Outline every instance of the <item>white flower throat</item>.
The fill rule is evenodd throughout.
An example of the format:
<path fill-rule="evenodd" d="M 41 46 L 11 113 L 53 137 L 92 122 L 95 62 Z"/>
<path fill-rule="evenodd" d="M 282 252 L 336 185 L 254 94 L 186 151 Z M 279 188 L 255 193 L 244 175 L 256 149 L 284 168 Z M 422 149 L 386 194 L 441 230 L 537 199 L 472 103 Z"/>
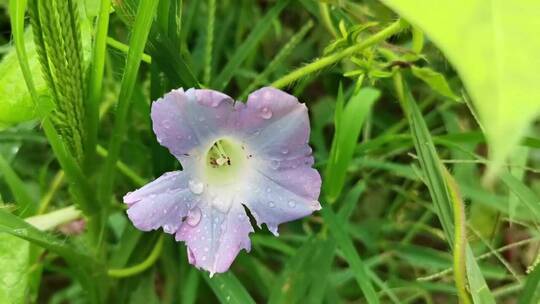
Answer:
<path fill-rule="evenodd" d="M 215 141 L 206 153 L 204 174 L 207 180 L 210 184 L 221 185 L 233 183 L 238 181 L 238 178 L 244 168 L 249 157 L 248 156 L 243 146 L 232 138 L 225 137 Z"/>

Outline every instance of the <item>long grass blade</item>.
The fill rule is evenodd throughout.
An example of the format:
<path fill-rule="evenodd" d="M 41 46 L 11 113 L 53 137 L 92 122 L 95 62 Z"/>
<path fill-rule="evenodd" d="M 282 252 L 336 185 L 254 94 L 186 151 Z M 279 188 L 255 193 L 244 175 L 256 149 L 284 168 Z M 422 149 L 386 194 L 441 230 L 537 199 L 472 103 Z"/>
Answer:
<path fill-rule="evenodd" d="M 279 0 L 257 24 L 243 43 L 237 47 L 237 50 L 222 70 L 222 71 L 213 82 L 212 87 L 218 90 L 223 90 L 238 70 L 240 66 L 244 61 L 255 49 L 266 33 L 270 28 L 273 22 L 290 2 L 290 0 Z"/>

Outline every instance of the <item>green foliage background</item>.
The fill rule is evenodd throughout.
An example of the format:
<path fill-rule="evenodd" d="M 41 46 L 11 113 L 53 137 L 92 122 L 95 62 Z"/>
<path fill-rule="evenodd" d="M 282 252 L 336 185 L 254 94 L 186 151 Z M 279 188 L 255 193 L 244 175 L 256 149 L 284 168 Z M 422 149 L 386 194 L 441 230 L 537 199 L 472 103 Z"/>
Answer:
<path fill-rule="evenodd" d="M 539 166 L 540 133 L 537 119 L 540 111 L 539 58 L 540 1 L 520 1 L 298 0 L 143 0 L 13 0 L 0 2 L 1 51 L 0 81 L 0 303 L 455 303 L 538 303 L 540 295 L 540 191 Z M 145 233 L 136 230 L 127 219 L 121 196 L 166 172 L 180 168 L 178 162 L 155 140 L 149 116 L 151 102 L 172 89 L 196 87 L 214 88 L 243 101 L 252 90 L 269 85 L 287 90 L 309 106 L 316 169 L 323 175 L 322 210 L 307 218 L 282 225 L 277 239 L 264 228 L 252 235 L 252 251 L 240 253 L 229 272 L 212 277 L 188 265 L 185 246 L 160 231 Z"/>

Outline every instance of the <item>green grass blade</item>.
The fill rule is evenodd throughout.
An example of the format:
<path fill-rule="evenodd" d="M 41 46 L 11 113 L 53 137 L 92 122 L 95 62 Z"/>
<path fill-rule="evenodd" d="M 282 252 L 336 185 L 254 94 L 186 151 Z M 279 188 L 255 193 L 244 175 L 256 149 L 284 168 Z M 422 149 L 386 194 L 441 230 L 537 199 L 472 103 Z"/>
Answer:
<path fill-rule="evenodd" d="M 436 151 L 433 141 L 426 124 L 418 107 L 411 93 L 406 85 L 404 85 L 403 103 L 404 109 L 407 113 L 415 146 L 429 192 L 434 204 L 437 215 L 445 233 L 449 245 L 454 249 L 455 245 L 453 241 L 455 235 L 454 230 L 452 205 L 452 201 L 444 175 L 444 169 Z M 474 303 L 495 303 L 493 296 L 490 291 L 472 253 L 467 243 L 465 248 L 467 276 L 469 283 L 472 297 Z M 466 237 L 463 235 L 461 239 Z"/>
<path fill-rule="evenodd" d="M 379 299 L 374 289 L 367 271 L 367 267 L 361 259 L 351 239 L 347 234 L 339 220 L 329 206 L 325 206 L 321 211 L 324 219 L 336 241 L 336 242 L 343 252 L 346 259 L 350 266 L 354 270 L 355 278 L 368 303 L 379 303 Z"/>
<path fill-rule="evenodd" d="M 324 183 L 323 188 L 327 198 L 330 202 L 334 202 L 339 195 L 344 185 L 347 169 L 352 158 L 358 139 L 364 121 L 380 94 L 377 90 L 370 88 L 364 88 L 351 98 L 341 113 L 340 108 L 336 108 L 336 131 L 333 141 L 328 163 L 326 167 Z"/>
<path fill-rule="evenodd" d="M 281 12 L 290 2 L 290 0 L 279 0 L 257 24 L 243 43 L 237 47 L 237 50 L 222 70 L 222 71 L 213 82 L 212 87 L 218 90 L 223 90 L 238 70 L 244 61 L 255 49 L 266 33 L 270 28 Z"/>
<path fill-rule="evenodd" d="M 254 304 L 255 302 L 242 284 L 233 273 L 230 271 L 222 274 L 218 274 L 211 278 L 205 274 L 203 277 L 221 303 L 231 303 Z"/>
<path fill-rule="evenodd" d="M 32 198 L 28 192 L 24 183 L 17 174 L 11 167 L 5 158 L 0 153 L 0 172 L 3 176 L 7 183 L 18 205 L 18 213 L 20 217 L 25 217 L 34 213 L 37 209 L 37 205 Z"/>
<path fill-rule="evenodd" d="M 99 107 L 102 94 L 103 78 L 103 74 L 105 62 L 107 39 L 107 35 L 109 23 L 110 7 L 111 5 L 110 0 L 101 0 L 99 14 L 97 20 L 96 32 L 94 40 L 92 59 L 90 69 L 90 74 L 88 80 L 88 89 L 86 101 L 86 117 L 85 121 L 86 125 L 85 156 L 85 168 L 88 170 L 95 162 L 97 157 L 95 152 L 97 144 L 99 119 Z"/>
<path fill-rule="evenodd" d="M 295 34 L 291 38 L 281 49 L 263 71 L 256 76 L 256 77 L 246 88 L 240 95 L 239 100 L 245 100 L 249 93 L 256 89 L 260 85 L 264 82 L 264 81 L 290 54 L 302 40 L 309 31 L 314 25 L 311 19 Z"/>
<path fill-rule="evenodd" d="M 529 211 L 533 213 L 536 220 L 540 220 L 540 199 L 536 193 L 530 189 L 514 176 L 507 172 L 505 172 L 500 175 L 501 179 L 506 185 L 519 199 L 528 209 Z"/>
<path fill-rule="evenodd" d="M 414 143 L 426 182 L 438 216 L 450 246 L 452 246 L 453 234 L 453 219 L 451 202 L 444 178 L 442 167 L 430 133 L 419 109 L 411 94 L 405 86 L 404 99 L 404 106 L 406 110 L 409 121 Z"/>
<path fill-rule="evenodd" d="M 527 280 L 522 292 L 518 300 L 518 304 L 539 303 L 540 301 L 540 265 L 537 265 L 534 270 L 527 276 Z"/>
<path fill-rule="evenodd" d="M 127 127 L 127 118 L 129 107 L 131 103 L 131 97 L 136 80 L 143 52 L 157 7 L 159 1 L 155 0 L 147 0 L 139 3 L 130 41 L 130 45 L 121 84 L 115 122 L 108 148 L 108 154 L 100 183 L 100 200 L 103 204 L 108 205 L 113 188 L 115 171 L 115 165 L 119 155 L 123 137 Z"/>

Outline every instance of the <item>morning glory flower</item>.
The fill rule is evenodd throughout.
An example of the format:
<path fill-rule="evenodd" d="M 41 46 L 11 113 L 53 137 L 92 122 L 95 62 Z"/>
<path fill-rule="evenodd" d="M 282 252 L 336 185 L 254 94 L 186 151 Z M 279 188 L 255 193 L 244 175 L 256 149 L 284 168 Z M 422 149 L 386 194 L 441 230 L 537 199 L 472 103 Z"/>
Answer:
<path fill-rule="evenodd" d="M 241 249 L 250 250 L 249 233 L 254 232 L 245 208 L 250 211 L 258 226 L 264 224 L 277 237 L 279 224 L 304 217 L 321 208 L 318 199 L 322 179 L 313 167 L 312 151 L 308 143 L 310 129 L 307 107 L 292 96 L 278 89 L 267 87 L 258 90 L 250 94 L 246 104 L 239 102 L 220 92 L 204 89 L 174 90 L 152 103 L 151 115 L 153 126 L 158 142 L 167 148 L 181 163 L 183 170 L 167 173 L 139 189 L 124 196 L 124 201 L 128 206 L 127 216 L 139 230 L 148 231 L 162 228 L 164 232 L 174 234 L 177 241 L 184 241 L 187 246 L 189 262 L 199 268 L 207 270 L 210 274 L 226 272 Z"/>

